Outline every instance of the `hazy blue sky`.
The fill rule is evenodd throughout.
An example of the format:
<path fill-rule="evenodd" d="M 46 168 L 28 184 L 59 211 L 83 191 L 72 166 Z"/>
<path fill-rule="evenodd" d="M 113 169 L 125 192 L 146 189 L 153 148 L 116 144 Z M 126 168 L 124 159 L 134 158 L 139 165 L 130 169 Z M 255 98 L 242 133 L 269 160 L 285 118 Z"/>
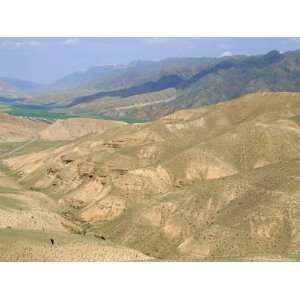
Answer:
<path fill-rule="evenodd" d="M 0 38 L 0 77 L 12 77 L 30 80 L 42 83 L 47 83 L 58 79 L 72 72 L 85 70 L 93 66 L 111 64 L 125 64 L 135 60 L 157 60 L 169 57 L 195 56 L 199 57 L 204 56 L 218 56 L 236 54 L 256 54 L 265 53 L 271 50 L 276 49 L 283 52 L 291 50 L 300 49 L 300 38 Z"/>

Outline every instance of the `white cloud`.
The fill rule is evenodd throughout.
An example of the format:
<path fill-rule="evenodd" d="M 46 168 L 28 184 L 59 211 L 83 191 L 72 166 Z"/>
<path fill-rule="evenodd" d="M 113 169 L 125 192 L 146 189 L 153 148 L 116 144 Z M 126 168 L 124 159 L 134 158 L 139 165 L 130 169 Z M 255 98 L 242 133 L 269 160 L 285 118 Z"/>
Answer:
<path fill-rule="evenodd" d="M 63 41 L 63 44 L 66 45 L 75 45 L 79 43 L 80 41 L 80 39 L 79 38 L 71 37 L 73 38 L 68 38 Z"/>
<path fill-rule="evenodd" d="M 38 41 L 34 40 L 14 40 L 6 39 L 8 40 L 4 40 L 0 41 L 0 48 L 3 49 L 12 49 L 27 48 L 36 47 L 41 45 L 42 44 Z"/>
<path fill-rule="evenodd" d="M 220 53 L 220 57 L 231 56 L 234 54 L 230 51 L 224 51 L 221 55 Z"/>

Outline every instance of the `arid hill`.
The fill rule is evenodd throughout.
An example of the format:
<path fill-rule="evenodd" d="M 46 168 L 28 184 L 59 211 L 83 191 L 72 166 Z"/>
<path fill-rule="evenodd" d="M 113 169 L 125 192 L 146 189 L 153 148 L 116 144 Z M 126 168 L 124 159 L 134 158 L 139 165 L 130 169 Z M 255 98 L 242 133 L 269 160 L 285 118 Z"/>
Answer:
<path fill-rule="evenodd" d="M 0 113 L 0 143 L 7 142 L 21 142 L 39 139 L 51 141 L 75 139 L 79 137 L 94 133 L 102 133 L 107 129 L 123 125 L 126 123 L 120 121 L 100 120 L 95 119 L 77 118 L 62 120 L 58 120 L 51 122 L 47 122 L 21 117 L 17 117 L 4 113 Z"/>
<path fill-rule="evenodd" d="M 146 260 L 150 258 L 137 251 L 116 245 L 110 241 L 106 241 L 105 237 L 94 235 L 85 235 L 80 227 L 75 223 L 68 220 L 62 215 L 60 205 L 52 198 L 40 192 L 25 188 L 18 184 L 14 175 L 9 172 L 6 168 L 0 165 L 0 261 L 111 261 Z"/>
<path fill-rule="evenodd" d="M 94 133 L 102 133 L 107 129 L 111 128 L 125 124 L 124 122 L 116 121 L 102 120 L 79 118 L 73 118 L 75 119 L 58 120 L 49 126 L 48 126 L 41 131 L 39 133 L 40 138 L 46 140 L 65 140 L 74 139 L 86 135 Z"/>
<path fill-rule="evenodd" d="M 124 125 L 108 129 L 99 134 L 91 134 L 39 152 L 7 158 L 3 162 L 18 178 L 20 186 L 31 193 L 39 193 L 52 199 L 59 208 L 59 216 L 77 226 L 78 230 L 88 236 L 103 236 L 109 241 L 141 252 L 156 259 L 239 260 L 298 260 L 300 256 L 300 203 L 299 199 L 300 191 L 300 94 L 261 92 L 247 95 L 229 102 L 190 110 L 183 110 L 150 123 Z"/>
<path fill-rule="evenodd" d="M 38 137 L 38 133 L 48 125 L 43 122 L 36 121 L 30 120 L 26 118 L 16 117 L 4 113 L 0 113 L 0 142 L 22 142 L 28 140 L 33 139 Z"/>

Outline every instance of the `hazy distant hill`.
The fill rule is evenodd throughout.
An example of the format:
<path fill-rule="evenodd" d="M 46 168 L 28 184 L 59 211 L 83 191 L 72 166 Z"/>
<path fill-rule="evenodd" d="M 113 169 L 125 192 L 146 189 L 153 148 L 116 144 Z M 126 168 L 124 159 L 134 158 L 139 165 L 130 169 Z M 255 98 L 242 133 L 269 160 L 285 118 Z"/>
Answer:
<path fill-rule="evenodd" d="M 101 92 L 91 95 L 75 98 L 69 106 L 73 112 L 93 112 L 102 115 L 114 117 L 129 117 L 153 119 L 184 108 L 198 107 L 207 104 L 215 103 L 231 99 L 247 93 L 254 92 L 260 90 L 283 91 L 300 91 L 300 52 L 298 51 L 281 54 L 275 50 L 265 55 L 248 57 L 244 56 L 239 56 L 223 58 L 221 61 L 216 59 L 198 69 L 198 72 L 188 78 L 180 77 L 171 77 L 176 79 L 168 85 L 161 85 L 161 82 L 165 77 L 139 85 L 133 87 L 106 92 Z M 165 89 L 173 88 L 174 92 L 171 99 Z M 160 91 L 160 93 L 155 95 L 152 93 Z M 161 97 L 165 93 L 167 97 Z M 149 95 L 151 95 L 151 101 L 149 101 Z M 151 88 L 145 89 L 146 85 Z"/>
<path fill-rule="evenodd" d="M 2 77 L 1 79 L 0 77 L 0 81 L 3 81 L 19 90 L 24 91 L 30 91 L 42 87 L 42 85 L 38 83 L 30 81 L 22 80 L 14 78 L 10 78 Z"/>
<path fill-rule="evenodd" d="M 158 62 L 150 61 L 135 61 L 128 65 L 114 65 L 91 68 L 85 72 L 74 73 L 59 80 L 52 86 L 57 87 L 64 87 L 64 88 L 84 86 L 93 89 L 101 91 L 106 91 L 130 87 L 152 81 L 168 75 L 177 75 L 183 78 L 187 78 L 195 74 L 203 65 L 206 65 L 214 59 L 206 58 L 170 58 Z"/>
<path fill-rule="evenodd" d="M 158 62 L 150 61 L 137 61 L 127 65 L 120 65 L 97 67 L 88 70 L 84 72 L 73 73 L 57 81 L 53 84 L 48 86 L 38 95 L 32 101 L 36 103 L 54 103 L 58 104 L 69 103 L 73 100 L 78 97 L 95 94 L 95 93 L 113 91 L 122 89 L 126 89 L 156 81 L 163 77 L 176 75 L 183 79 L 189 78 L 197 73 L 200 69 L 206 67 L 216 59 L 208 58 L 170 58 Z"/>
<path fill-rule="evenodd" d="M 225 101 L 245 94 L 261 90 L 280 91 L 300 91 L 300 51 L 289 52 L 282 54 L 276 51 L 272 51 L 264 55 L 248 56 L 234 56 L 218 58 L 171 58 L 156 62 L 144 61 L 138 61 L 125 66 L 110 66 L 95 68 L 82 73 L 72 74 L 55 83 L 52 90 L 30 99 L 31 102 L 40 103 L 51 103 L 53 107 L 60 107 L 67 112 L 88 115 L 93 114 L 115 118 L 129 118 L 149 120 L 168 114 L 180 109 L 189 108 Z"/>
<path fill-rule="evenodd" d="M 97 80 L 101 80 L 101 78 L 106 76 L 110 74 L 114 71 L 121 68 L 121 66 L 113 66 L 107 65 L 109 66 L 101 66 L 92 68 L 84 72 L 76 72 L 68 75 L 58 80 L 49 86 L 48 89 L 52 90 L 61 89 L 67 89 L 77 87 Z"/>
<path fill-rule="evenodd" d="M 29 93 L 37 89 L 43 87 L 39 84 L 34 82 L 13 78 L 9 78 L 4 77 L 0 78 L 0 95 L 1 97 L 14 98 L 18 98 L 29 97 Z"/>

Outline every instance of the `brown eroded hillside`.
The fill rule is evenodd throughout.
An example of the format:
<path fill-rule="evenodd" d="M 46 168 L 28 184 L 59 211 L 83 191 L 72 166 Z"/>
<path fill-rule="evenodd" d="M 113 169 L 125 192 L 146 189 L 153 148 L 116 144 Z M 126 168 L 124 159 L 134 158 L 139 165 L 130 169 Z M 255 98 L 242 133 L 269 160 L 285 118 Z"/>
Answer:
<path fill-rule="evenodd" d="M 40 131 L 39 134 L 40 138 L 44 140 L 68 140 L 77 138 L 86 135 L 93 133 L 102 133 L 107 129 L 111 128 L 125 124 L 124 122 L 117 121 L 101 120 L 81 118 L 75 118 L 73 119 L 58 120 L 54 122 L 54 123 Z"/>
<path fill-rule="evenodd" d="M 30 120 L 26 118 L 16 117 L 4 113 L 0 113 L 0 142 L 21 142 L 32 139 L 37 138 L 39 132 L 47 126 L 46 123 Z"/>
<path fill-rule="evenodd" d="M 300 161 L 300 129 L 299 125 L 300 107 L 300 95 L 296 93 L 280 93 L 263 92 L 247 95 L 229 102 L 190 110 L 180 111 L 151 123 L 124 125 L 109 129 L 99 134 L 91 134 L 39 152 L 4 159 L 5 165 L 19 177 L 20 184 L 24 189 L 44 194 L 55 200 L 60 210 L 60 215 L 80 228 L 81 232 L 87 235 L 100 235 L 117 244 L 135 249 L 151 257 L 159 259 L 198 259 L 202 260 L 229 259 L 247 260 L 252 259 L 266 260 L 277 259 L 283 260 L 299 259 L 300 234 L 299 227 L 300 203 L 299 199 Z"/>
<path fill-rule="evenodd" d="M 126 123 L 120 121 L 100 120 L 96 119 L 76 118 L 64 119 L 66 120 L 46 121 L 48 122 L 22 117 L 17 117 L 4 113 L 0 113 L 0 143 L 7 142 L 22 142 L 35 139 L 39 139 L 52 141 L 59 140 L 68 140 L 73 139 L 93 133 L 101 133 L 110 128 L 123 125 Z"/>
<path fill-rule="evenodd" d="M 17 178 L 18 174 L 7 169 L 0 163 L 0 261 L 105 261 L 144 260 L 149 258 L 138 251 L 117 245 L 100 236 L 82 234 L 83 230 L 74 222 L 65 217 L 58 202 L 49 195 L 19 184 Z M 26 118 L 15 117 L 5 114 L 0 115 L 0 130 L 1 134 L 0 153 L 1 158 L 18 156 L 23 153 L 36 153 L 42 150 L 65 144 L 77 137 L 97 132 L 102 132 L 106 129 L 122 125 L 122 122 L 82 119 L 58 120 L 51 124 Z M 53 238 L 54 245 L 50 242 Z"/>
<path fill-rule="evenodd" d="M 120 246 L 102 239 L 102 237 L 93 235 L 82 235 L 82 229 L 75 223 L 68 220 L 61 214 L 61 210 L 57 202 L 52 198 L 40 192 L 25 188 L 16 182 L 15 176 L 2 166 L 0 173 L 0 261 L 111 261 L 146 260 L 150 258 L 135 250 Z"/>

